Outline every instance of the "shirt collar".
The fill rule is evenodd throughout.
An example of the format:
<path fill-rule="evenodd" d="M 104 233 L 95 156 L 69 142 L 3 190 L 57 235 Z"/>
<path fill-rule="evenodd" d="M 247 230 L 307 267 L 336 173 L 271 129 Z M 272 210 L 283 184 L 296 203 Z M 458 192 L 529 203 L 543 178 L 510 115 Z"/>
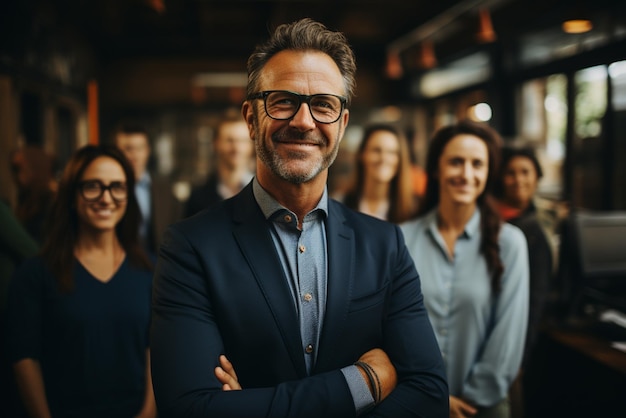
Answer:
<path fill-rule="evenodd" d="M 465 226 L 462 235 L 464 237 L 471 238 L 478 234 L 479 232 L 481 216 L 480 211 L 477 206 L 475 211 Z M 437 217 L 438 219 L 438 206 L 425 215 L 425 221 L 428 226 L 428 230 L 432 233 L 438 230 Z"/>
<path fill-rule="evenodd" d="M 285 210 L 290 212 L 292 211 L 284 207 L 271 196 L 259 183 L 256 177 L 254 177 L 252 183 L 254 196 L 266 219 L 269 219 L 274 213 Z M 318 210 L 322 211 L 327 218 L 328 214 L 328 197 L 327 188 L 325 187 L 322 197 L 315 208 L 310 212 L 314 212 Z"/>
<path fill-rule="evenodd" d="M 147 187 L 151 185 L 152 180 L 150 175 L 148 171 L 145 171 L 141 177 L 136 183 L 138 186 L 143 187 Z"/>

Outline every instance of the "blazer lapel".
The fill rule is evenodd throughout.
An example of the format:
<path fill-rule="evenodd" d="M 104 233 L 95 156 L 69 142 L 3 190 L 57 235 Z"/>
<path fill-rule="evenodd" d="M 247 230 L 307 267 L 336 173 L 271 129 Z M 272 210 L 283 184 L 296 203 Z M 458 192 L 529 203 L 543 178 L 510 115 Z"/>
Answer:
<path fill-rule="evenodd" d="M 334 347 L 341 338 L 341 330 L 347 314 L 352 291 L 354 266 L 354 231 L 345 224 L 345 219 L 340 209 L 339 203 L 329 200 L 329 214 L 326 225 L 328 257 L 327 297 L 325 319 L 323 324 L 318 355 L 315 367 L 316 371 L 324 371 L 332 368 Z"/>
<path fill-rule="evenodd" d="M 289 285 L 269 231 L 268 222 L 263 215 L 254 198 L 251 185 L 248 185 L 240 194 L 234 197 L 233 214 L 234 221 L 239 224 L 234 229 L 234 235 L 246 260 L 250 265 L 257 283 L 265 297 L 265 299 L 271 310 L 289 353 L 292 364 L 299 376 L 306 377 L 306 369 L 301 344 L 298 318 Z"/>

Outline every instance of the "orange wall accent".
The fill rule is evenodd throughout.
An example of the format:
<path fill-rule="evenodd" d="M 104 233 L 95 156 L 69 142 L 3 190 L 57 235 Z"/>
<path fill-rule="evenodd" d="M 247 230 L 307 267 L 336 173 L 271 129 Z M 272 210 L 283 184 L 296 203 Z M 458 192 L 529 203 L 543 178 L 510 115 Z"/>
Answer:
<path fill-rule="evenodd" d="M 95 79 L 88 82 L 87 90 L 88 124 L 89 136 L 89 144 L 96 145 L 99 143 L 98 102 L 98 83 Z"/>

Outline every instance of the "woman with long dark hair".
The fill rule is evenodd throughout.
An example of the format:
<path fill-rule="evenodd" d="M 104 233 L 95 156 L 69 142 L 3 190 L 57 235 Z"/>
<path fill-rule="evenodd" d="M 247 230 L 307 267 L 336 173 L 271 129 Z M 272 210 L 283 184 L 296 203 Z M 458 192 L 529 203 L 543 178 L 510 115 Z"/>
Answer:
<path fill-rule="evenodd" d="M 133 171 L 125 157 L 115 148 L 108 146 L 85 146 L 73 154 L 64 171 L 53 208 L 52 227 L 40 255 L 23 264 L 13 277 L 10 290 L 8 317 L 8 345 L 19 391 L 28 414 L 34 417 L 153 417 L 156 413 L 149 367 L 148 333 L 149 329 L 152 265 L 138 243 L 138 226 L 140 215 L 134 191 Z"/>
<path fill-rule="evenodd" d="M 388 124 L 374 124 L 366 128 L 356 155 L 355 181 L 352 188 L 343 199 L 343 203 L 355 210 L 395 223 L 401 223 L 415 215 L 417 207 L 417 198 L 413 191 L 411 180 L 411 170 L 408 146 L 405 138 L 397 128 Z"/>
<path fill-rule="evenodd" d="M 497 174 L 501 140 L 498 134 L 487 125 L 467 120 L 438 130 L 430 144 L 426 167 L 428 183 L 418 218 L 402 225 L 407 245 L 421 277 L 425 303 L 444 358 L 450 391 L 450 417 L 510 418 L 507 393 L 519 370 L 524 343 L 528 313 L 528 258 L 525 237 L 519 229 L 509 224 L 503 224 L 492 201 L 490 190 Z"/>

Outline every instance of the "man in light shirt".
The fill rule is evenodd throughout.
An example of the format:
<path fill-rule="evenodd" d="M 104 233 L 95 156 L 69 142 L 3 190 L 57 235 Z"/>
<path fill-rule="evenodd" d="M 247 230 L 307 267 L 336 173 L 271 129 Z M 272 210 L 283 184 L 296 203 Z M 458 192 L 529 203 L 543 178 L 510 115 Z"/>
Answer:
<path fill-rule="evenodd" d="M 114 140 L 115 145 L 123 152 L 133 167 L 136 179 L 135 190 L 142 217 L 142 221 L 139 229 L 140 239 L 150 256 L 155 257 L 166 227 L 180 218 L 181 209 L 180 204 L 173 194 L 172 183 L 168 178 L 149 171 L 148 167 L 151 154 L 151 148 L 147 131 L 141 126 L 134 124 L 120 124 L 115 131 Z"/>

